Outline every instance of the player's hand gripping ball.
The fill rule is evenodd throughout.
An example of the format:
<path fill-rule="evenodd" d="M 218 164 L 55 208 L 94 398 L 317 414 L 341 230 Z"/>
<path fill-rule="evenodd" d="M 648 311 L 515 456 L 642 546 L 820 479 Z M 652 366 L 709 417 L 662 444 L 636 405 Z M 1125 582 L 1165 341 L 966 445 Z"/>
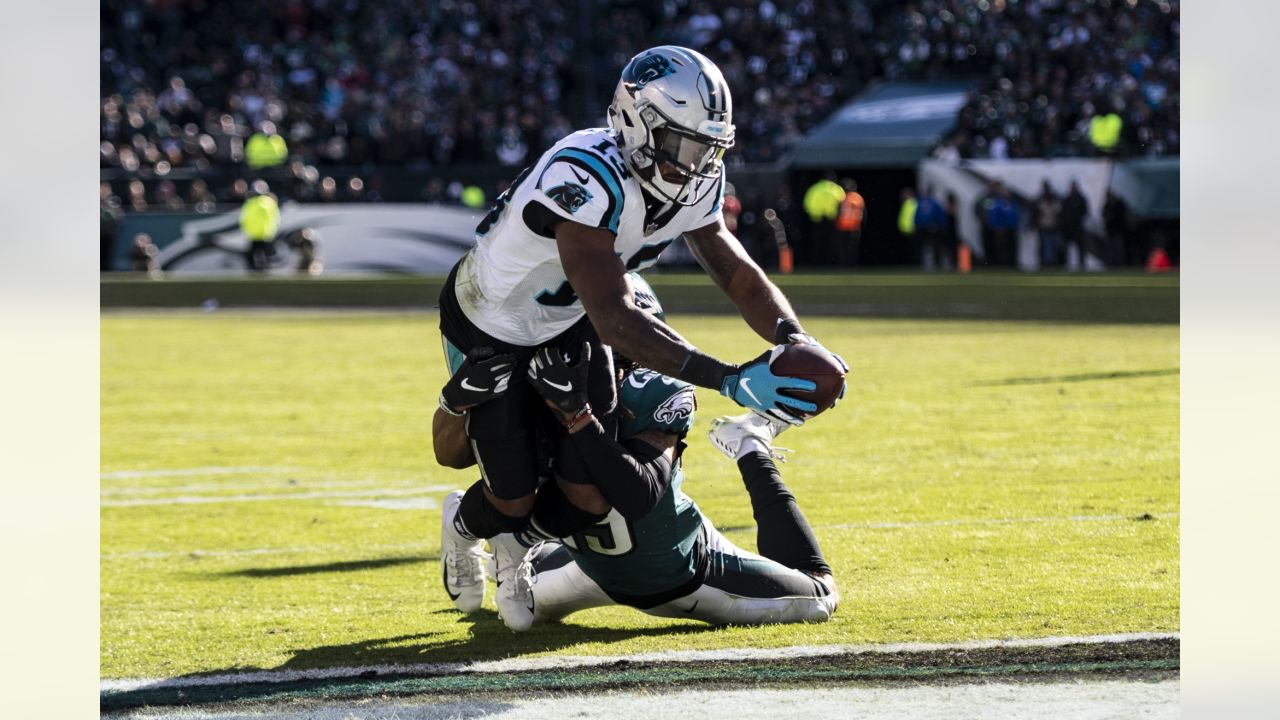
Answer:
<path fill-rule="evenodd" d="M 817 411 L 801 414 L 807 418 L 813 417 L 834 406 L 844 396 L 846 367 L 838 358 L 821 346 L 814 344 L 789 344 L 770 362 L 770 369 L 776 375 L 811 380 L 817 386 L 812 391 L 784 390 L 785 395 L 815 403 Z"/>

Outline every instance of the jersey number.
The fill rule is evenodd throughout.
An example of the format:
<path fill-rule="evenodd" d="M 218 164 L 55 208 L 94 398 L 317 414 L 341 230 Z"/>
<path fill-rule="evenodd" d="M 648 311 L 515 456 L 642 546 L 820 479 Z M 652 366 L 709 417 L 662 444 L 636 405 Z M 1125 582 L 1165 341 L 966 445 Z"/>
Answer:
<path fill-rule="evenodd" d="M 508 189 L 499 196 L 490 210 L 477 226 L 475 231 L 479 235 L 485 235 L 499 219 L 513 196 L 517 188 L 533 168 L 532 164 L 522 170 Z"/>
<path fill-rule="evenodd" d="M 559 307 L 568 307 L 579 301 L 579 299 L 570 283 L 566 279 L 554 293 L 544 290 L 535 297 L 536 302 L 543 305 Z"/>
<path fill-rule="evenodd" d="M 625 555 L 633 551 L 635 542 L 634 532 L 629 522 L 615 510 L 611 510 L 605 519 L 585 530 L 563 540 L 566 545 L 580 552 L 592 552 L 596 554 L 613 557 Z"/>
<path fill-rule="evenodd" d="M 592 147 L 606 157 L 612 166 L 618 173 L 620 177 L 624 181 L 631 178 L 631 174 L 618 153 L 616 145 L 611 141 L 606 140 Z"/>

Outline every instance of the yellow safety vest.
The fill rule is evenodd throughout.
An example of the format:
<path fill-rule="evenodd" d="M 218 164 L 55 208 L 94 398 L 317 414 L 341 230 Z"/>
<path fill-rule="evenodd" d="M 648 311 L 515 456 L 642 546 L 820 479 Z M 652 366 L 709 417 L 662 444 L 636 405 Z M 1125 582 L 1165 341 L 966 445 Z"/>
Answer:
<path fill-rule="evenodd" d="M 262 133 L 256 133 L 249 138 L 245 148 L 245 157 L 250 168 L 257 169 L 277 166 L 284 162 L 288 154 L 286 142 L 280 135 L 267 136 Z"/>
<path fill-rule="evenodd" d="M 248 199 L 242 207 L 239 219 L 240 228 L 251 241 L 260 242 L 266 242 L 274 239 L 278 230 L 280 213 L 277 201 L 273 197 L 266 195 L 260 195 Z"/>
<path fill-rule="evenodd" d="M 1096 115 L 1090 120 L 1089 133 L 1091 141 L 1099 150 L 1110 151 L 1115 148 L 1119 140 L 1123 124 L 1123 120 L 1116 113 L 1111 113 L 1104 115 Z"/>
<path fill-rule="evenodd" d="M 803 201 L 803 205 L 812 222 L 819 222 L 825 220 L 832 220 L 836 217 L 839 204 L 845 198 L 845 191 L 840 185 L 831 180 L 823 179 L 815 183 L 806 191 Z"/>
<path fill-rule="evenodd" d="M 905 199 L 901 207 L 898 218 L 898 229 L 904 235 L 913 235 L 915 227 L 915 218 L 918 202 L 915 196 Z"/>

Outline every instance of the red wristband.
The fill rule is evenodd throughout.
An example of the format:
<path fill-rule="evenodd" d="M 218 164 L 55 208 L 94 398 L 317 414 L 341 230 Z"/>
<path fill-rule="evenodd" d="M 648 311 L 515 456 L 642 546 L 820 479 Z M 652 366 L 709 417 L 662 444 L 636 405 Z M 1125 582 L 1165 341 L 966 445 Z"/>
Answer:
<path fill-rule="evenodd" d="M 592 409 L 589 402 L 575 413 L 573 417 L 567 420 L 561 420 L 562 424 L 566 429 L 570 429 L 584 418 L 592 414 Z"/>

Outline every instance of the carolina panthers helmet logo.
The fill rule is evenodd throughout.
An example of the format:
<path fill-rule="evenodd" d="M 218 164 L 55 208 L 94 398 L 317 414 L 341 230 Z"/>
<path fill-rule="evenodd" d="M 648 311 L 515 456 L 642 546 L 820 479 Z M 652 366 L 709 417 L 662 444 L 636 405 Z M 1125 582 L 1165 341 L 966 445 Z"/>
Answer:
<path fill-rule="evenodd" d="M 567 182 L 549 190 L 545 193 L 561 207 L 571 213 L 575 213 L 592 199 L 592 194 L 582 186 L 571 182 Z"/>
<path fill-rule="evenodd" d="M 675 69 L 667 57 L 661 54 L 654 53 L 634 61 L 625 69 L 623 78 L 624 82 L 638 90 L 649 83 L 675 73 Z"/>
<path fill-rule="evenodd" d="M 671 424 L 678 420 L 691 417 L 696 408 L 696 396 L 692 387 L 687 387 L 670 397 L 655 410 L 654 417 L 659 423 Z"/>

